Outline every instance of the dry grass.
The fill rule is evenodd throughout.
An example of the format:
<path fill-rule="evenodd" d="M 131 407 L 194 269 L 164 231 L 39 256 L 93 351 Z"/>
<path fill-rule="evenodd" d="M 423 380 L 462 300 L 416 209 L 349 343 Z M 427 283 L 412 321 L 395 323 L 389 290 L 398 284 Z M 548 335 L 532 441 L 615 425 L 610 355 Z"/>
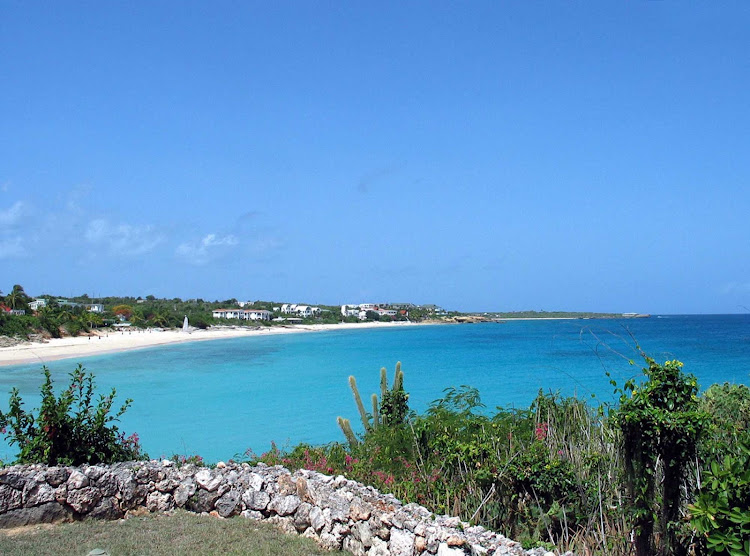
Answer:
<path fill-rule="evenodd" d="M 321 555 L 329 553 L 315 544 L 312 540 L 282 533 L 269 524 L 259 523 L 244 518 L 222 519 L 179 511 L 171 515 L 154 514 L 110 522 L 95 520 L 54 525 L 39 525 L 0 531 L 0 555 L 69 555 L 84 556 L 94 549 L 104 549 L 110 556 L 130 555 L 238 554 L 264 556 L 293 555 Z"/>

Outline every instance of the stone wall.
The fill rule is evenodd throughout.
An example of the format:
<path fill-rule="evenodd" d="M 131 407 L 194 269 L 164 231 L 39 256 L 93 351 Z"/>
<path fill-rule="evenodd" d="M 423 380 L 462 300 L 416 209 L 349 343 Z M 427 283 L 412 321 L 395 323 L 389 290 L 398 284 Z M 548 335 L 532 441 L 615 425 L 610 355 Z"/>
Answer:
<path fill-rule="evenodd" d="M 273 523 L 285 531 L 310 537 L 329 549 L 346 549 L 357 555 L 395 555 L 434 554 L 441 555 L 544 554 L 544 551 L 523 551 L 519 544 L 493 532 L 461 522 L 458 518 L 435 516 L 417 504 L 403 505 L 394 497 L 340 476 L 333 477 L 306 470 L 291 473 L 283 467 L 251 466 L 247 464 L 218 464 L 216 468 L 203 468 L 190 465 L 178 467 L 171 461 L 124 462 L 110 466 L 50 467 L 35 465 L 10 467 L 0 470 L 0 527 L 4 528 L 45 522 L 66 521 L 90 518 L 115 519 L 124 517 L 131 511 L 145 507 L 152 512 L 164 512 L 177 508 L 224 517 L 239 516 Z"/>

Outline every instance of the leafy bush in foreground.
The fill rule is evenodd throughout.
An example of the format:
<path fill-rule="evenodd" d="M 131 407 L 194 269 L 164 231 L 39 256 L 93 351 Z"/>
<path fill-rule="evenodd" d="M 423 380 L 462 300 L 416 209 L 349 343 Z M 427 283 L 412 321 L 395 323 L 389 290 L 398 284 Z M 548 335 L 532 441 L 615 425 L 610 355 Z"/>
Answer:
<path fill-rule="evenodd" d="M 37 416 L 24 410 L 22 400 L 16 387 L 12 390 L 7 413 L 0 411 L 0 430 L 11 445 L 16 444 L 20 450 L 17 460 L 19 464 L 40 463 L 51 465 L 72 465 L 108 463 L 141 459 L 146 455 L 141 453 L 137 433 L 126 438 L 113 423 L 120 418 L 133 401 L 128 398 L 115 415 L 110 414 L 116 393 L 114 387 L 108 396 L 99 395 L 99 402 L 93 405 L 94 387 L 94 376 L 80 365 L 70 374 L 71 380 L 69 387 L 56 396 L 53 390 L 53 383 L 48 367 L 42 367 L 45 379 L 41 387 L 42 402 Z"/>
<path fill-rule="evenodd" d="M 726 455 L 721 462 L 713 461 L 703 478 L 703 484 L 698 493 L 695 503 L 689 506 L 691 523 L 701 535 L 708 552 L 712 554 L 728 554 L 732 556 L 744 556 L 750 553 L 750 443 L 741 442 L 738 447 L 739 456 Z"/>

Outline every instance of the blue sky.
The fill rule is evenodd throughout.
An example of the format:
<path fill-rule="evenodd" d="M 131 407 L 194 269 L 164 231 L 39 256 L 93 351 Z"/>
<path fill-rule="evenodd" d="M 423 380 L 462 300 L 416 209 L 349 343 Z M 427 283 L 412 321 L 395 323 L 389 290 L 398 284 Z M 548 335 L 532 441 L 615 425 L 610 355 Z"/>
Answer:
<path fill-rule="evenodd" d="M 31 293 L 259 299 L 321 303 L 392 301 L 436 303 L 455 310 L 579 310 L 672 313 L 749 312 L 750 297 L 750 5 L 746 2 L 331 2 L 0 2 L 0 290 L 19 282 Z"/>

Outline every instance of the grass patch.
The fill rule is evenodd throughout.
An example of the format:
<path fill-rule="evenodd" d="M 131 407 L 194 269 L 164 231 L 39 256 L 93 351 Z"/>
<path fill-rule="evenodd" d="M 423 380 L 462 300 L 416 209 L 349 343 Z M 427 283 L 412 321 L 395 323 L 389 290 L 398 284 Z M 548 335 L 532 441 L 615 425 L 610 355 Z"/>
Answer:
<path fill-rule="evenodd" d="M 106 550 L 111 556 L 138 554 L 161 555 L 206 554 L 233 554 L 274 556 L 291 554 L 308 555 L 331 554 L 309 539 L 283 533 L 271 525 L 242 518 L 221 519 L 193 514 L 180 510 L 170 515 L 152 514 L 115 521 L 90 520 L 65 524 L 29 526 L 12 530 L 0 531 L 0 554 L 7 555 L 49 554 L 82 556 L 97 548 Z"/>

